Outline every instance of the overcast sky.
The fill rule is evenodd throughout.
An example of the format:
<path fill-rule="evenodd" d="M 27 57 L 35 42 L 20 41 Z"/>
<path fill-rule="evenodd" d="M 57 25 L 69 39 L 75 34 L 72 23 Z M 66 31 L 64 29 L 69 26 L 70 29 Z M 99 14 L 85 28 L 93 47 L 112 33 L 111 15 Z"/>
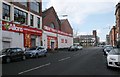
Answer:
<path fill-rule="evenodd" d="M 99 35 L 101 41 L 105 41 L 106 37 L 106 34 L 108 34 L 110 30 L 110 29 L 114 24 L 115 26 L 115 7 L 119 0 L 43 0 L 43 10 L 44 10 L 52 6 L 54 7 L 59 17 L 60 18 L 64 19 L 67 18 L 69 21 L 74 31 L 74 33 L 78 32 L 78 35 L 91 34 L 92 34 L 92 30 L 97 30 L 98 34 L 98 37 Z M 68 15 L 67 17 L 62 17 L 62 15 Z"/>

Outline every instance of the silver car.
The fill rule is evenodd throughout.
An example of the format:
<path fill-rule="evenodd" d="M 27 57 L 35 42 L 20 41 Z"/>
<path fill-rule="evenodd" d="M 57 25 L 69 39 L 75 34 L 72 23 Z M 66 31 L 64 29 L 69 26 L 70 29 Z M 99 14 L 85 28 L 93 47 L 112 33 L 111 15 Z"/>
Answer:
<path fill-rule="evenodd" d="M 33 47 L 28 49 L 25 53 L 26 57 L 28 58 L 32 57 L 36 57 L 36 58 L 40 56 L 46 56 L 47 52 L 47 49 L 42 46 L 37 46 L 39 47 Z"/>

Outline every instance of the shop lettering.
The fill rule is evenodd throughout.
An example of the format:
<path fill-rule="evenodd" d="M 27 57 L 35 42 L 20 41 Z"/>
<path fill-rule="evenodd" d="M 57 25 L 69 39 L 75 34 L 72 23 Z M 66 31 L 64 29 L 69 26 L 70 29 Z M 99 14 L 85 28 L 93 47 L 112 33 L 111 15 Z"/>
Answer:
<path fill-rule="evenodd" d="M 13 24 L 10 24 L 9 30 L 11 30 L 23 32 L 23 28 L 21 28 L 14 25 L 16 24 L 11 25 Z"/>

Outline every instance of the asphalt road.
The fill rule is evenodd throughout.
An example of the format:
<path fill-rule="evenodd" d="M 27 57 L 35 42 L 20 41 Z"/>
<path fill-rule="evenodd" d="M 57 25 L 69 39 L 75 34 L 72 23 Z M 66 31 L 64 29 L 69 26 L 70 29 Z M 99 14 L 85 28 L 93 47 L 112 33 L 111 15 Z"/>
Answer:
<path fill-rule="evenodd" d="M 64 51 L 59 51 L 56 53 L 49 53 L 48 52 L 47 57 L 42 57 L 38 58 L 28 59 L 24 61 L 20 61 L 14 62 L 7 64 L 3 64 L 2 67 L 2 74 L 5 75 L 120 75 L 120 69 L 113 68 L 109 69 L 106 66 L 106 57 L 104 56 L 103 55 L 102 49 L 97 47 L 93 47 L 95 48 L 84 48 L 83 50 L 75 51 L 70 51 L 62 50 Z"/>

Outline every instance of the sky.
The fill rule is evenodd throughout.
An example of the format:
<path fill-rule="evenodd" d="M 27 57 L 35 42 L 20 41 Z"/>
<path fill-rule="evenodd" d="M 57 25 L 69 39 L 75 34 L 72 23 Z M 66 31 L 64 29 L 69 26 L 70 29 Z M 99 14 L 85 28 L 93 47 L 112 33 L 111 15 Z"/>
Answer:
<path fill-rule="evenodd" d="M 70 24 L 71 24 L 72 27 L 74 32 L 74 35 L 85 35 L 92 34 L 93 29 L 94 30 L 97 30 L 97 34 L 100 38 L 100 41 L 105 41 L 106 39 L 106 34 L 109 34 L 110 29 L 115 25 L 116 20 L 115 16 L 116 4 L 120 1 L 118 0 L 43 0 L 43 5 L 42 3 L 43 7 L 42 5 L 43 10 L 47 9 L 52 6 L 53 6 L 58 15 L 60 19 L 68 19 Z M 65 17 L 63 17 L 63 15 L 68 15 Z"/>

